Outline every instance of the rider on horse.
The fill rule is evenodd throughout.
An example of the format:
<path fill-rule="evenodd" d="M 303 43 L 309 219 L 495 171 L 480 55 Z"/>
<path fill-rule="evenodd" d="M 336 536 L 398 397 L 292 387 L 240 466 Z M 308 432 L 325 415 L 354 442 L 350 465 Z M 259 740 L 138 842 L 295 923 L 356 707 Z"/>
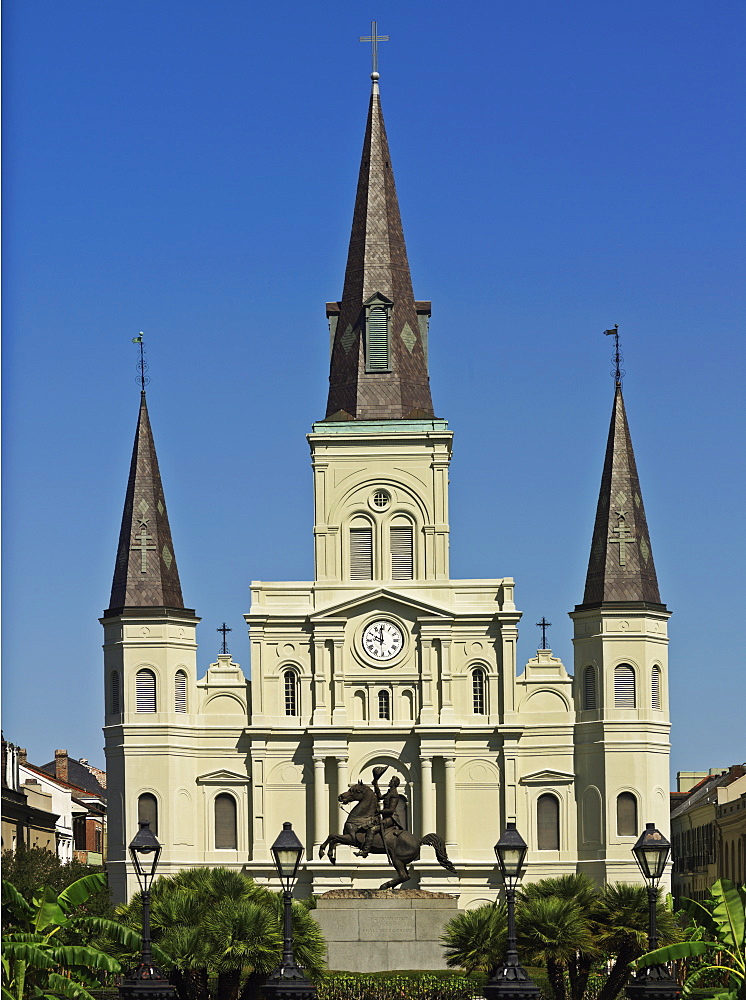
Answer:
<path fill-rule="evenodd" d="M 365 858 L 370 852 L 375 834 L 380 833 L 383 842 L 386 831 L 391 830 L 397 837 L 403 829 L 395 814 L 401 798 L 398 791 L 400 780 L 396 775 L 390 779 L 388 790 L 382 794 L 378 784 L 378 779 L 388 767 L 380 766 L 373 769 L 373 787 L 381 806 L 380 812 L 375 815 L 361 821 L 357 829 L 365 832 L 365 839 L 360 851 L 355 855 Z"/>

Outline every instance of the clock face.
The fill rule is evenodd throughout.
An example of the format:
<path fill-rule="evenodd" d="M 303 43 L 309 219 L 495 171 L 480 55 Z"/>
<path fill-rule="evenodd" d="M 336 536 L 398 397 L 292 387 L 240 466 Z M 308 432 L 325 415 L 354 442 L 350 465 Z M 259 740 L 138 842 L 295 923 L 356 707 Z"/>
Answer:
<path fill-rule="evenodd" d="M 389 620 L 377 620 L 367 625 L 362 635 L 362 642 L 364 650 L 371 658 L 381 661 L 391 660 L 402 650 L 404 642 L 404 636 L 399 626 Z"/>

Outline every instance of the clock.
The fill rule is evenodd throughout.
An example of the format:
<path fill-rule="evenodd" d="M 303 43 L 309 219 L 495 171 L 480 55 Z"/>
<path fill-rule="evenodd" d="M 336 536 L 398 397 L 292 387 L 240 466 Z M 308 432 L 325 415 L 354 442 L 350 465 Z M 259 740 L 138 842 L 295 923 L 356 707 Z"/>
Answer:
<path fill-rule="evenodd" d="M 400 627 L 390 620 L 380 619 L 367 624 L 362 634 L 362 645 L 366 654 L 374 660 L 383 661 L 390 660 L 397 656 L 404 646 L 404 636 Z"/>

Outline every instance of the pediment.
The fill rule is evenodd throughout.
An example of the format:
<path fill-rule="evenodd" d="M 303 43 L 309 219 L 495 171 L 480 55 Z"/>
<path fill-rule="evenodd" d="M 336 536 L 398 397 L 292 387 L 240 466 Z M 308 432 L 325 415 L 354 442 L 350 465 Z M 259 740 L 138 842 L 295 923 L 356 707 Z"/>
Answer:
<path fill-rule="evenodd" d="M 322 622 L 329 618 L 349 617 L 352 613 L 378 601 L 386 599 L 396 605 L 415 611 L 419 616 L 426 615 L 435 619 L 450 620 L 454 618 L 454 611 L 428 601 L 423 601 L 384 587 L 328 607 L 310 616 L 310 622 Z"/>
<path fill-rule="evenodd" d="M 551 769 L 544 769 L 524 776 L 519 779 L 519 783 L 524 784 L 538 785 L 551 784 L 568 784 L 573 782 L 575 778 L 574 774 L 567 772 L 563 772 Z"/>
<path fill-rule="evenodd" d="M 250 782 L 250 778 L 245 774 L 241 774 L 225 769 L 218 769 L 218 770 L 196 777 L 197 784 L 226 784 L 233 785 L 241 783 L 246 784 Z"/>
<path fill-rule="evenodd" d="M 370 296 L 363 304 L 364 306 L 368 306 L 379 303 L 387 305 L 393 305 L 393 300 L 389 298 L 382 293 L 377 291 Z"/>

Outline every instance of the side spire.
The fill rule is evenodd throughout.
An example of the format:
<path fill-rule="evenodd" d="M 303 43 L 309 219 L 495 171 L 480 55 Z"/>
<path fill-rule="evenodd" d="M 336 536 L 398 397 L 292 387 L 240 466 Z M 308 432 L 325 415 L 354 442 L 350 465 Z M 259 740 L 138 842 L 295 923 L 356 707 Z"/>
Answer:
<path fill-rule="evenodd" d="M 377 70 L 370 75 L 373 81 L 361 161 L 343 291 L 342 302 L 327 303 L 332 342 L 327 420 L 433 418 L 426 354 L 427 322 L 430 312 L 430 302 L 415 302 L 379 93 Z"/>
<path fill-rule="evenodd" d="M 183 600 L 154 442 L 147 408 L 146 395 L 143 389 L 132 456 L 109 607 L 103 617 L 113 617 L 133 608 L 157 608 L 184 609 Z"/>
<path fill-rule="evenodd" d="M 661 606 L 659 591 L 649 535 L 622 392 L 617 328 L 605 333 L 616 334 L 615 349 L 615 393 L 583 601 L 579 608 L 608 603 L 643 603 Z"/>

